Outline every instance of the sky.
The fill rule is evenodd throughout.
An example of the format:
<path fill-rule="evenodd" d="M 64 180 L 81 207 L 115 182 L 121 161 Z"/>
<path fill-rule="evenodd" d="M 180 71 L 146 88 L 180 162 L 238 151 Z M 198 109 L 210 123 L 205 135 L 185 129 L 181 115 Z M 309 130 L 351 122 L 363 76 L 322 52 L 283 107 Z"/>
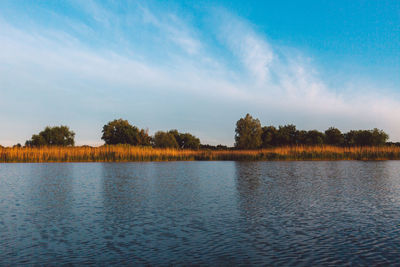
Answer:
<path fill-rule="evenodd" d="M 102 145 L 101 132 L 103 125 L 112 120 L 122 118 L 140 128 L 148 129 L 151 134 L 159 130 L 177 129 L 182 132 L 189 132 L 199 137 L 202 143 L 234 145 L 235 122 L 248 113 L 260 120 L 262 125 L 276 125 L 295 124 L 298 129 L 323 131 L 334 126 L 345 132 L 351 129 L 382 129 L 389 134 L 391 141 L 400 141 L 400 1 L 203 1 L 86 1 L 2 0 L 0 6 L 0 144 L 4 146 L 22 143 L 48 126 L 67 125 L 76 133 L 76 144 Z"/>

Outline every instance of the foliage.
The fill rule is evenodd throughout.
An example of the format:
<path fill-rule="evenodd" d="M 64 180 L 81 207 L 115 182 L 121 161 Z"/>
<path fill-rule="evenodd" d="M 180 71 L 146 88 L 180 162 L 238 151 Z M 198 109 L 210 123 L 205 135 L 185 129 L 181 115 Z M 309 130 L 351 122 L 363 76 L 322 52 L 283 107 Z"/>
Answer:
<path fill-rule="evenodd" d="M 204 144 L 200 144 L 200 145 L 199 149 L 208 150 L 227 150 L 232 149 L 225 145 L 221 145 L 221 144 L 214 146 L 215 145 Z"/>
<path fill-rule="evenodd" d="M 25 146 L 34 146 L 36 147 L 41 146 L 74 146 L 74 139 L 75 133 L 68 128 L 70 127 L 64 126 L 60 126 L 50 127 L 48 126 L 42 131 L 38 134 L 33 134 L 31 140 L 26 141 Z"/>
<path fill-rule="evenodd" d="M 321 145 L 324 143 L 324 139 L 325 137 L 323 133 L 316 130 L 311 130 L 307 132 L 306 131 L 304 143 L 301 144 L 308 145 Z"/>
<path fill-rule="evenodd" d="M 337 128 L 331 127 L 324 132 L 324 133 L 317 130 L 312 130 L 308 131 L 302 130 L 297 130 L 295 125 L 289 124 L 290 125 L 279 126 L 278 129 L 273 126 L 264 126 L 261 130 L 261 144 L 258 146 L 254 145 L 254 139 L 247 137 L 251 134 L 242 134 L 244 137 L 240 139 L 240 143 L 236 140 L 236 147 L 243 149 L 266 148 L 285 146 L 312 145 L 352 146 L 380 146 L 385 145 L 389 137 L 384 131 L 378 129 L 368 130 L 352 130 L 344 134 L 339 130 Z M 239 129 L 244 133 L 248 128 L 251 121 L 259 122 L 258 119 L 254 119 L 248 114 L 247 114 L 245 119 L 240 119 L 237 124 L 236 133 Z M 238 123 L 240 123 L 240 128 L 238 128 Z M 245 123 L 247 118 L 249 122 Z M 235 134 L 237 139 L 238 135 L 239 134 Z"/>
<path fill-rule="evenodd" d="M 106 144 L 121 144 L 140 145 L 145 146 L 150 144 L 151 139 L 149 135 L 147 130 L 140 130 L 135 126 L 131 125 L 127 120 L 119 119 L 108 122 L 110 123 L 103 126 L 102 135 L 101 139 L 105 141 Z"/>
<path fill-rule="evenodd" d="M 236 124 L 235 135 L 235 147 L 241 149 L 255 149 L 260 147 L 262 143 L 261 137 L 263 132 L 261 126 L 259 119 L 254 119 L 250 114 L 246 114 L 244 118 L 239 119 Z"/>
<path fill-rule="evenodd" d="M 282 145 L 295 145 L 296 143 L 297 132 L 296 127 L 295 125 L 289 124 L 291 125 L 279 126 L 276 139 L 277 139 L 277 144 Z"/>
<path fill-rule="evenodd" d="M 178 148 L 179 146 L 177 141 L 173 133 L 169 132 L 167 132 L 159 131 L 155 133 L 154 138 L 154 146 L 158 148 Z"/>
<path fill-rule="evenodd" d="M 304 131 L 306 130 L 297 130 L 295 125 L 291 124 L 276 127 L 271 125 L 262 127 L 259 119 L 253 118 L 249 113 L 244 118 L 240 118 L 236 123 L 235 134 L 235 148 L 229 148 L 223 145 L 214 146 L 201 144 L 199 138 L 189 133 L 181 133 L 174 129 L 167 132 L 157 131 L 153 138 L 148 134 L 148 130 L 140 129 L 130 124 L 127 120 L 119 119 L 111 121 L 103 126 L 102 137 L 106 145 L 113 145 L 124 144 L 136 146 L 153 146 L 157 148 L 167 148 L 196 150 L 200 149 L 213 150 L 248 149 L 260 149 L 281 147 L 288 146 L 292 147 L 299 146 L 321 146 L 325 145 L 346 147 L 365 146 L 381 146 L 386 145 L 399 146 L 399 143 L 387 143 L 389 136 L 382 130 L 375 128 L 371 130 L 351 130 L 343 134 L 338 128 L 331 127 L 324 132 L 316 130 Z M 26 141 L 25 145 L 29 147 L 54 146 L 73 146 L 75 133 L 69 130 L 68 126 L 60 126 L 58 127 L 47 127 L 39 133 L 32 135 L 31 139 Z M 18 148 L 22 146 L 18 144 L 13 147 Z"/>
<path fill-rule="evenodd" d="M 344 135 L 345 145 L 350 146 L 355 146 L 353 145 L 362 146 L 380 146 L 385 145 L 389 137 L 385 132 L 376 128 L 372 129 L 374 130 L 352 130 L 345 134 Z"/>
<path fill-rule="evenodd" d="M 175 128 L 174 130 L 170 130 L 169 133 L 173 134 L 178 144 L 178 147 L 182 149 L 199 149 L 200 145 L 200 139 L 199 139 L 191 134 L 189 133 L 179 133 Z"/>
<path fill-rule="evenodd" d="M 371 131 L 372 137 L 372 144 L 368 144 L 370 145 L 377 146 L 381 146 L 385 145 L 388 139 L 389 139 L 389 135 L 382 130 L 380 130 L 376 128 L 375 128 Z"/>
<path fill-rule="evenodd" d="M 152 139 L 150 135 L 148 134 L 148 130 L 141 129 L 139 132 L 139 136 L 138 141 L 139 139 L 139 145 L 144 146 L 150 146 L 152 142 Z"/>
<path fill-rule="evenodd" d="M 386 142 L 386 144 L 384 145 L 391 146 L 396 146 L 400 147 L 400 142 Z"/>
<path fill-rule="evenodd" d="M 273 126 L 266 126 L 262 127 L 262 133 L 261 137 L 262 141 L 262 148 L 268 148 L 276 145 L 277 143 L 277 136 L 278 130 Z"/>
<path fill-rule="evenodd" d="M 169 148 L 192 149 L 196 150 L 199 149 L 200 145 L 200 139 L 196 137 L 189 133 L 179 133 L 178 130 L 174 129 L 167 132 L 164 132 L 160 131 L 155 134 L 154 139 L 154 145 L 155 147 L 164 148 L 169 147 Z"/>
<path fill-rule="evenodd" d="M 331 127 L 325 131 L 325 143 L 331 145 L 337 145 L 335 146 L 343 145 L 344 141 L 344 137 L 340 130 L 336 128 L 332 127 Z"/>

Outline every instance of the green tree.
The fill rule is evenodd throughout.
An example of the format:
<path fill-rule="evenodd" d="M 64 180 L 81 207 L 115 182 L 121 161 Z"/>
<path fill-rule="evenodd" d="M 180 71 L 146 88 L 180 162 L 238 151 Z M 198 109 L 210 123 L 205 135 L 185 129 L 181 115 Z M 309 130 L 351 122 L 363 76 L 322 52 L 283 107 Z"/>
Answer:
<path fill-rule="evenodd" d="M 376 146 L 385 145 L 389 137 L 383 130 L 380 130 L 376 128 L 372 129 L 374 130 L 352 130 L 345 134 L 344 133 L 345 144 L 348 146 Z"/>
<path fill-rule="evenodd" d="M 180 134 L 177 129 L 171 129 L 173 130 L 168 130 L 170 131 L 166 132 L 172 135 L 173 135 L 177 143 L 179 148 L 181 148 L 181 143 L 182 143 Z"/>
<path fill-rule="evenodd" d="M 200 139 L 199 139 L 191 134 L 189 133 L 179 133 L 178 130 L 174 129 L 175 130 L 170 130 L 169 133 L 173 134 L 178 144 L 178 147 L 182 149 L 192 149 L 196 150 L 199 149 L 200 145 Z"/>
<path fill-rule="evenodd" d="M 271 147 L 276 145 L 277 132 L 278 132 L 276 128 L 273 126 L 265 126 L 263 127 L 262 128 L 262 133 L 261 137 L 262 141 L 262 147 L 265 148 Z"/>
<path fill-rule="evenodd" d="M 277 136 L 277 144 L 282 146 L 287 145 L 296 145 L 297 143 L 297 137 L 298 131 L 296 130 L 296 126 L 292 124 L 288 124 L 290 125 L 280 126 L 279 125 Z"/>
<path fill-rule="evenodd" d="M 31 139 L 26 141 L 25 145 L 28 146 L 74 146 L 74 139 L 75 133 L 68 128 L 70 127 L 64 126 L 60 126 L 50 127 L 48 126 L 42 131 L 38 134 L 34 134 Z"/>
<path fill-rule="evenodd" d="M 307 145 L 308 143 L 308 132 L 304 130 L 299 130 L 298 132 L 297 130 L 296 137 L 296 141 L 295 143 L 299 145 Z"/>
<path fill-rule="evenodd" d="M 362 146 L 375 146 L 384 145 L 388 139 L 388 135 L 383 131 L 376 128 L 372 130 L 361 130 L 355 131 L 354 141 L 355 145 Z"/>
<path fill-rule="evenodd" d="M 154 146 L 160 148 L 179 148 L 178 142 L 177 142 L 173 133 L 169 132 L 167 132 L 159 131 L 155 133 L 154 138 Z"/>
<path fill-rule="evenodd" d="M 140 145 L 150 145 L 150 141 L 151 139 L 147 131 L 143 130 L 139 130 L 136 126 L 131 125 L 127 120 L 120 119 L 116 119 L 107 123 L 107 124 L 103 126 L 102 135 L 101 139 L 105 141 L 106 144 L 111 145 L 119 144 Z"/>
<path fill-rule="evenodd" d="M 378 146 L 385 145 L 388 139 L 389 139 L 389 135 L 382 130 L 380 130 L 376 128 L 375 128 L 371 131 L 372 135 L 372 145 Z"/>
<path fill-rule="evenodd" d="M 258 119 L 254 119 L 250 114 L 246 114 L 244 118 L 239 119 L 236 124 L 235 135 L 235 147 L 242 149 L 253 149 L 260 148 L 262 144 L 261 136 L 262 134 L 262 130 L 260 122 Z"/>
<path fill-rule="evenodd" d="M 308 145 L 322 145 L 324 142 L 325 135 L 323 133 L 316 130 L 311 130 L 306 133 L 306 137 L 305 144 Z"/>
<path fill-rule="evenodd" d="M 357 131 L 353 130 L 350 131 L 344 134 L 344 144 L 347 146 L 352 146 L 356 145 L 355 138 L 357 134 Z"/>
<path fill-rule="evenodd" d="M 200 145 L 200 139 L 196 137 L 189 133 L 181 133 L 180 136 L 179 141 L 180 148 L 185 149 L 191 149 L 195 150 L 199 149 Z"/>
<path fill-rule="evenodd" d="M 146 130 L 142 129 L 139 132 L 139 144 L 143 146 L 150 146 L 152 141 L 152 140 L 151 136 L 149 136 L 147 128 Z"/>
<path fill-rule="evenodd" d="M 344 141 L 344 136 L 339 129 L 332 127 L 331 127 L 325 131 L 325 143 L 331 145 L 338 146 L 343 145 Z"/>
<path fill-rule="evenodd" d="M 355 132 L 357 133 L 356 134 L 354 138 L 355 142 L 356 145 L 361 146 L 367 146 L 372 144 L 372 132 L 368 130 L 359 130 Z"/>

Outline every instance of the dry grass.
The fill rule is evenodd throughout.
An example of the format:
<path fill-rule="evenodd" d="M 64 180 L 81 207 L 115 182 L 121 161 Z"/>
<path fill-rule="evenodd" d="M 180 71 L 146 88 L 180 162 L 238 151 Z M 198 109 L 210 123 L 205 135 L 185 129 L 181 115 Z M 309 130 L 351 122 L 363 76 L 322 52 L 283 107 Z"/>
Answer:
<path fill-rule="evenodd" d="M 189 160 L 389 160 L 400 159 L 400 147 L 391 146 L 375 147 L 345 147 L 323 146 L 309 146 L 281 147 L 268 149 L 254 150 L 223 150 L 219 151 L 201 150 L 196 150 L 158 149 L 147 147 L 138 147 L 123 145 L 115 146 L 87 147 L 52 147 L 30 148 L 0 148 L 0 162 L 109 162 L 136 161 L 166 161 Z"/>

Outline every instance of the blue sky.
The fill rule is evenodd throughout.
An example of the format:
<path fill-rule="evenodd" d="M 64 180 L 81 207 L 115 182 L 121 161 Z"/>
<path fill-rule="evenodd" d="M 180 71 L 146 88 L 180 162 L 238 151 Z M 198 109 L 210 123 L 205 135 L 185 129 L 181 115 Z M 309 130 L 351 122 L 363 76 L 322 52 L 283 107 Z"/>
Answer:
<path fill-rule="evenodd" d="M 176 129 L 197 135 L 203 143 L 233 145 L 235 122 L 249 112 L 265 125 L 295 124 L 299 128 L 324 130 L 333 125 L 342 130 L 380 128 L 388 132 L 392 141 L 400 141 L 400 1 L 101 1 L 0 1 L 0 145 L 10 145 L 25 141 L 48 125 L 68 125 L 75 131 L 77 144 L 101 145 L 101 130 L 103 125 L 116 118 L 124 118 L 140 128 L 148 128 L 151 134 L 158 130 Z"/>

